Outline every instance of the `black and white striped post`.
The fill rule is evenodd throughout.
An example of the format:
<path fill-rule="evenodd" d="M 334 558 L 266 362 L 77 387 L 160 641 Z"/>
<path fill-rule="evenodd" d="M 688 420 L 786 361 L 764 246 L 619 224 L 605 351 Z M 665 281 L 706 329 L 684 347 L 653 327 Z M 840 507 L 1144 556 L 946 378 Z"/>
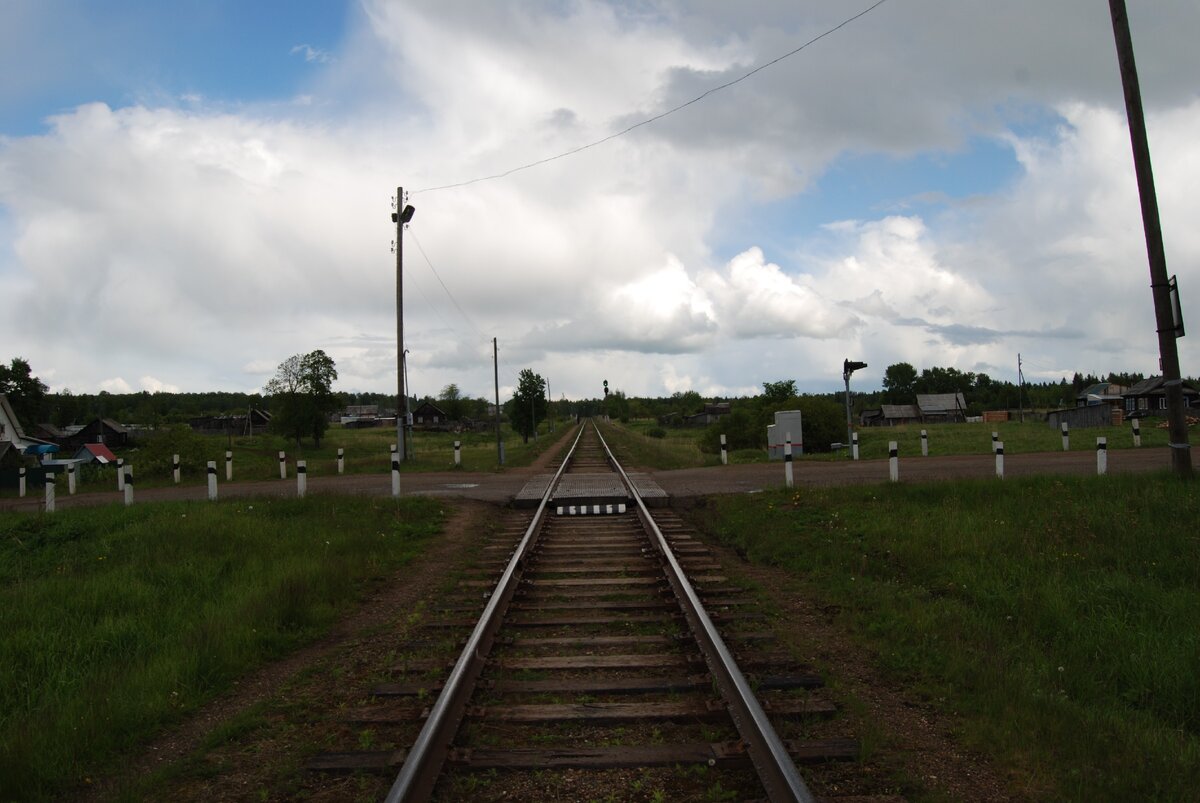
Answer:
<path fill-rule="evenodd" d="M 45 473 L 45 509 L 47 513 L 54 513 L 56 509 L 55 475 L 47 470 Z"/>
<path fill-rule="evenodd" d="M 461 441 L 457 440 L 454 443 L 454 463 L 456 467 L 461 466 Z"/>
<path fill-rule="evenodd" d="M 232 481 L 233 477 L 233 453 L 230 449 L 225 452 L 225 475 L 227 481 Z"/>
<path fill-rule="evenodd" d="M 995 444 L 995 464 L 996 476 L 1000 479 L 1004 479 L 1004 445 L 1002 441 Z"/>
<path fill-rule="evenodd" d="M 1097 458 L 1097 474 L 1102 476 L 1107 474 L 1107 441 L 1105 437 L 1098 437 L 1096 442 Z"/>
<path fill-rule="evenodd" d="M 994 454 L 996 449 L 999 442 L 999 433 L 994 430 L 991 434 L 992 448 Z"/>
<path fill-rule="evenodd" d="M 26 495 L 27 489 L 26 477 L 27 473 L 27 469 L 23 466 L 19 468 L 19 497 L 23 499 Z"/>
<path fill-rule="evenodd" d="M 859 459 L 859 437 L 857 432 L 853 432 L 851 441 L 852 459 L 856 461 Z"/>
<path fill-rule="evenodd" d="M 891 482 L 899 482 L 898 450 L 898 445 L 896 441 L 890 441 L 888 446 L 889 450 L 889 474 Z"/>
<path fill-rule="evenodd" d="M 785 487 L 790 488 L 794 488 L 793 461 L 793 457 L 791 436 L 790 432 L 786 434 L 784 453 L 785 477 Z"/>
<path fill-rule="evenodd" d="M 337 458 L 337 473 L 340 475 L 344 473 L 344 448 L 339 448 Z"/>
<path fill-rule="evenodd" d="M 728 465 L 728 456 L 727 439 L 726 435 L 722 433 L 720 436 L 721 459 L 722 465 Z"/>
<path fill-rule="evenodd" d="M 398 452 L 393 444 L 391 455 L 392 479 L 392 496 L 398 498 L 400 495 L 400 465 Z"/>
<path fill-rule="evenodd" d="M 173 474 L 173 480 L 175 484 L 179 484 L 180 480 L 181 470 L 180 456 L 177 454 L 173 454 L 172 470 Z"/>
<path fill-rule="evenodd" d="M 124 459 L 118 457 L 117 462 L 117 491 L 124 491 Z"/>
<path fill-rule="evenodd" d="M 217 474 L 216 461 L 207 461 L 207 469 L 208 501 L 216 501 L 218 497 Z"/>
<path fill-rule="evenodd" d="M 1069 451 L 1069 426 L 1068 422 L 1064 421 L 1061 424 L 1061 431 L 1063 451 Z"/>
<path fill-rule="evenodd" d="M 920 432 L 922 455 L 923 457 L 927 457 L 929 452 L 928 441 L 928 435 L 927 430 L 923 429 Z"/>
<path fill-rule="evenodd" d="M 286 455 L 285 451 L 279 451 L 278 455 L 280 474 L 281 480 L 286 480 L 286 474 L 287 470 L 286 461 Z"/>
<path fill-rule="evenodd" d="M 73 464 L 68 466 L 67 470 L 68 482 L 68 491 L 69 495 L 74 495 L 76 491 L 76 468 Z"/>
<path fill-rule="evenodd" d="M 296 467 L 297 491 L 297 498 L 303 498 L 306 494 L 306 461 L 302 460 L 296 460 Z"/>
<path fill-rule="evenodd" d="M 1140 423 L 1139 419 L 1135 418 L 1132 421 L 1132 430 L 1134 447 L 1141 447 Z"/>
<path fill-rule="evenodd" d="M 125 506 L 131 506 L 133 503 L 133 469 L 131 464 L 124 467 L 124 502 Z"/>

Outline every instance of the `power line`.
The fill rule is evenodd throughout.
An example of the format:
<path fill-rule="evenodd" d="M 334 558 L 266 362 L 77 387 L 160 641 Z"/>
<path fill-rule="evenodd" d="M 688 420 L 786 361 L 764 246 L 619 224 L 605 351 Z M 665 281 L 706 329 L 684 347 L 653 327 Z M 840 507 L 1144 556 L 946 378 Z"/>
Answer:
<path fill-rule="evenodd" d="M 471 327 L 480 338 L 488 339 L 479 329 L 459 304 L 432 264 L 422 246 L 414 231 L 410 230 L 410 234 L 430 269 L 452 303 L 463 318 Z"/>
<path fill-rule="evenodd" d="M 503 178 L 525 170 L 577 154 L 623 136 L 639 128 L 650 124 L 669 116 L 702 100 L 713 94 L 733 86 L 770 67 L 796 54 L 853 22 L 865 16 L 888 1 L 878 0 L 874 4 L 827 30 L 796 48 L 774 59 L 751 70 L 740 77 L 710 89 L 692 99 L 661 113 L 631 125 L 624 129 L 592 142 L 558 154 L 544 158 L 495 174 L 449 184 L 415 190 L 411 194 L 416 194 L 463 187 L 482 182 Z"/>

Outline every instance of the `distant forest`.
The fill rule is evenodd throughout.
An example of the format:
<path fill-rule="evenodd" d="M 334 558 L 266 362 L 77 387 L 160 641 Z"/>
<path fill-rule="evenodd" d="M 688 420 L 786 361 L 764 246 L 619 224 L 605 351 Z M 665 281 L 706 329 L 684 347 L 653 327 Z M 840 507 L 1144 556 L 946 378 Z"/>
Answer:
<path fill-rule="evenodd" d="M 1103 381 L 1129 386 L 1144 378 L 1139 374 L 1110 374 L 1106 377 L 1076 373 L 1071 381 L 1026 383 L 1019 394 L 1016 383 L 994 380 L 984 373 L 964 372 L 954 368 L 933 367 L 917 372 L 905 363 L 889 366 L 882 389 L 862 390 L 851 381 L 854 411 L 876 408 L 885 403 L 904 404 L 913 402 L 916 393 L 963 393 L 969 414 L 975 415 L 987 410 L 1026 408 L 1044 410 L 1074 406 L 1076 395 L 1085 388 Z M 260 393 L 205 392 L 201 393 L 175 393 L 159 392 L 75 394 L 68 391 L 44 394 L 30 423 L 47 422 L 60 426 L 106 417 L 121 423 L 155 427 L 210 415 L 244 414 L 249 408 L 270 410 L 271 399 Z M 586 416 L 605 412 L 615 418 L 654 418 L 671 414 L 688 415 L 702 411 L 706 402 L 731 400 L 707 398 L 694 391 L 678 392 L 667 397 L 631 397 L 617 389 L 606 401 L 600 398 L 551 403 L 557 417 L 578 414 Z M 344 404 L 378 405 L 381 410 L 394 411 L 396 394 L 354 393 L 341 394 Z M 464 413 L 479 415 L 486 401 L 464 399 Z M 843 392 L 796 395 L 844 403 Z M 793 380 L 765 383 L 777 391 L 780 384 L 794 390 Z M 428 397 L 438 405 L 457 407 L 452 400 Z M 410 410 L 416 407 L 423 399 L 410 399 Z M 902 381 L 889 383 L 889 376 Z"/>

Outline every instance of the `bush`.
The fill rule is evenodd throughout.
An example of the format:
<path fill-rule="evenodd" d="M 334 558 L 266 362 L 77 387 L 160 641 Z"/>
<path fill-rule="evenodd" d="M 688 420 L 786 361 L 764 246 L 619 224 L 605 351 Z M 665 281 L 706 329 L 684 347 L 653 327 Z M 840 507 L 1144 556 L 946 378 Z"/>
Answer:
<path fill-rule="evenodd" d="M 844 409 L 836 402 L 824 397 L 804 396 L 782 401 L 770 401 L 760 396 L 742 402 L 720 421 L 709 426 L 701 437 L 700 446 L 702 453 L 717 453 L 720 449 L 720 435 L 725 433 L 729 450 L 766 448 L 766 427 L 773 422 L 775 411 L 801 410 L 803 418 L 803 443 L 805 452 L 829 452 L 832 443 L 844 439 Z"/>
<path fill-rule="evenodd" d="M 652 427 L 646 431 L 646 435 L 649 437 L 661 439 L 666 437 L 666 431 L 660 427 Z"/>

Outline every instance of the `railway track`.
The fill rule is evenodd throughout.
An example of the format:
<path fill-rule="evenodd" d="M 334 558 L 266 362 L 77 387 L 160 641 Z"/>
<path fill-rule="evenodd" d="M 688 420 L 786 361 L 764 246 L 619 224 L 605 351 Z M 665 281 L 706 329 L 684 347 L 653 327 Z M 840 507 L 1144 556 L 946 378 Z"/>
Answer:
<path fill-rule="evenodd" d="M 670 511 L 648 508 L 642 496 L 654 498 L 653 489 L 618 466 L 596 428 L 585 423 L 554 475 L 533 481 L 522 496 L 539 500 L 533 512 L 511 511 L 481 545 L 476 574 L 464 578 L 398 655 L 392 678 L 371 689 L 372 704 L 345 717 L 358 745 L 389 744 L 393 749 L 361 749 L 318 755 L 307 764 L 311 770 L 396 772 L 387 800 L 708 799 L 814 800 L 796 764 L 823 764 L 857 757 L 858 742 L 844 738 L 811 738 L 809 722 L 830 716 L 835 708 L 819 695 L 820 678 L 777 650 L 751 597 L 724 577 L 707 550 Z"/>

